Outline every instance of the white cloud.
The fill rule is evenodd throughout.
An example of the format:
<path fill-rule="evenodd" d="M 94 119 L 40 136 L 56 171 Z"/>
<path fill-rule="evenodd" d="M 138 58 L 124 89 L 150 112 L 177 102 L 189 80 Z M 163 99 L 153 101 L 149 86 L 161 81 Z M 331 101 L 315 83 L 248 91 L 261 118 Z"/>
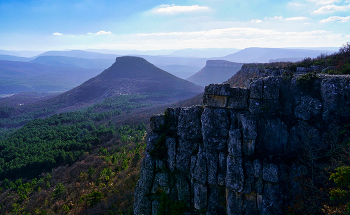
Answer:
<path fill-rule="evenodd" d="M 350 20 L 350 16 L 345 17 L 333 16 L 331 17 L 330 17 L 326 19 L 321 20 L 320 23 L 336 22 L 349 22 Z"/>
<path fill-rule="evenodd" d="M 287 4 L 291 7 L 297 7 L 297 8 L 305 6 L 305 5 L 300 3 L 294 2 L 290 2 Z"/>
<path fill-rule="evenodd" d="M 89 32 L 86 34 L 91 35 L 94 33 Z"/>
<path fill-rule="evenodd" d="M 350 5 L 336 6 L 338 5 L 331 4 L 333 5 L 329 5 L 323 6 L 316 10 L 311 13 L 318 14 L 323 14 L 336 12 L 341 11 L 345 11 L 349 9 L 350 9 Z"/>
<path fill-rule="evenodd" d="M 152 10 L 153 13 L 166 15 L 171 14 L 169 15 L 180 13 L 186 13 L 195 12 L 208 11 L 210 8 L 206 6 L 193 5 L 189 6 L 178 6 L 173 4 L 171 5 L 161 5 L 158 7 Z"/>
<path fill-rule="evenodd" d="M 310 2 L 316 3 L 316 5 L 327 5 L 332 4 L 338 2 L 340 2 L 340 0 L 306 0 Z"/>
<path fill-rule="evenodd" d="M 57 33 L 53 33 L 52 35 L 57 36 L 62 36 L 64 34 L 60 33 L 56 32 Z"/>
<path fill-rule="evenodd" d="M 306 17 L 294 17 L 284 18 L 281 16 L 277 16 L 273 17 L 265 17 L 266 20 L 279 20 L 294 21 L 301 21 L 309 19 Z"/>
<path fill-rule="evenodd" d="M 99 35 L 112 34 L 111 31 L 100 31 L 96 33 L 95 34 L 95 35 Z"/>
<path fill-rule="evenodd" d="M 286 18 L 287 21 L 299 21 L 306 20 L 309 18 L 305 17 L 289 17 L 291 18 Z"/>
<path fill-rule="evenodd" d="M 275 16 L 273 17 L 268 17 L 270 18 L 265 17 L 265 19 L 276 20 L 283 20 L 283 17 L 281 16 Z"/>
<path fill-rule="evenodd" d="M 262 20 L 256 19 L 258 20 L 252 20 L 251 23 L 262 23 Z"/>

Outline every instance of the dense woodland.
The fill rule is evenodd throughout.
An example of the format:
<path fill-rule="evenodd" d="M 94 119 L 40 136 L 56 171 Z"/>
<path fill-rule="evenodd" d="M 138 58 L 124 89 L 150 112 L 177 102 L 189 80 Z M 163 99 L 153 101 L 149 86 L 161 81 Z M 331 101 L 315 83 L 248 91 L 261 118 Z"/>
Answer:
<path fill-rule="evenodd" d="M 57 109 L 31 109 L 35 111 L 19 115 L 15 115 L 18 109 L 11 107 L 4 107 L 0 109 L 2 126 L 20 125 L 26 124 L 20 128 L 4 129 L 0 141 L 0 211 L 6 214 L 39 214 L 66 213 L 71 210 L 73 214 L 79 213 L 83 214 L 91 208 L 96 206 L 103 200 L 112 201 L 99 212 L 118 211 L 129 212 L 132 207 L 133 188 L 136 184 L 139 167 L 139 162 L 145 145 L 143 140 L 146 132 L 146 125 L 141 122 L 136 125 L 126 125 L 116 128 L 111 120 L 122 114 L 127 114 L 136 109 L 153 105 L 147 100 L 151 95 L 123 95 L 109 98 L 85 108 L 75 111 L 55 114 L 46 118 L 38 118 L 41 114 L 53 112 Z M 117 206 L 120 202 L 109 199 L 111 195 L 124 199 L 126 203 L 122 207 Z M 125 191 L 119 194 L 109 192 L 111 188 Z M 84 186 L 76 187 L 76 183 L 95 185 L 88 188 Z M 71 203 L 80 204 L 80 207 L 73 207 Z M 124 183 L 131 183 L 125 188 Z M 77 164 L 81 170 L 77 171 Z"/>
<path fill-rule="evenodd" d="M 145 147 L 144 138 L 146 126 L 143 123 L 135 126 L 124 126 L 116 128 L 110 122 L 102 126 L 85 131 L 87 135 L 91 137 L 97 135 L 95 140 L 101 141 L 98 145 L 88 148 L 80 149 L 84 144 L 78 145 L 72 135 L 71 142 L 67 141 L 62 145 L 64 149 L 56 150 L 44 154 L 50 155 L 48 165 L 54 166 L 61 165 L 46 172 L 44 171 L 51 167 L 40 166 L 43 173 L 39 175 L 40 171 L 35 167 L 26 164 L 34 172 L 25 171 L 26 179 L 18 176 L 24 176 L 21 172 L 10 179 L 6 178 L 0 183 L 0 208 L 1 214 L 105 214 L 130 214 L 132 210 L 133 198 L 133 190 L 139 176 L 141 155 L 142 155 Z M 45 157 L 34 155 L 30 158 L 45 162 Z M 65 131 L 73 135 L 74 132 Z M 36 146 L 38 152 L 40 147 Z M 58 157 L 55 157 L 57 151 Z M 68 144 L 73 142 L 76 144 Z"/>

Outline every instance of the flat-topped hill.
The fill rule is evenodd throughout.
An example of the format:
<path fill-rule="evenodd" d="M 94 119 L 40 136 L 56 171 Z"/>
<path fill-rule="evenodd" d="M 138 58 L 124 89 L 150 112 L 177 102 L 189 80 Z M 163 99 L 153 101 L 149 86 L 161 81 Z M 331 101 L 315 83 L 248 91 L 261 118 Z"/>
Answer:
<path fill-rule="evenodd" d="M 203 92 L 203 88 L 192 83 L 179 78 L 158 68 L 144 59 L 139 57 L 132 57 L 126 56 L 124 57 L 118 57 L 113 65 L 95 77 L 87 81 L 81 85 L 59 96 L 59 99 L 62 99 L 71 105 L 73 103 L 97 101 L 111 96 L 137 94 L 163 94 L 170 101 L 175 101 L 191 97 L 200 93 Z"/>
<path fill-rule="evenodd" d="M 199 85 L 204 86 L 214 83 L 221 83 L 225 81 L 234 75 L 235 75 L 238 70 L 240 70 L 243 64 L 241 63 L 236 63 L 228 61 L 222 60 L 208 60 L 205 67 L 195 74 L 187 79 L 187 80 Z"/>

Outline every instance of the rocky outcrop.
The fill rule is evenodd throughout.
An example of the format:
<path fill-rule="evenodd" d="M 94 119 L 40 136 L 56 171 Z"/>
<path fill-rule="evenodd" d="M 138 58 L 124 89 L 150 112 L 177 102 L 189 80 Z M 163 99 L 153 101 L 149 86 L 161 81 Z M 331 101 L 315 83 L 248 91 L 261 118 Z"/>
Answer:
<path fill-rule="evenodd" d="M 134 214 L 157 214 L 159 208 L 164 206 L 164 195 L 174 203 L 182 203 L 188 211 L 183 214 L 284 214 L 299 188 L 294 179 L 304 173 L 305 166 L 297 161 L 301 151 L 308 147 L 313 148 L 327 147 L 326 136 L 335 126 L 350 122 L 350 76 L 324 76 L 320 75 L 307 82 L 301 82 L 301 77 L 285 78 L 280 76 L 260 78 L 250 82 L 246 88 L 232 88 L 227 84 L 218 84 L 206 86 L 203 99 L 204 107 L 197 106 L 186 108 L 167 108 L 164 115 L 158 115 L 151 118 L 152 131 L 148 136 L 146 152 L 142 164 L 142 170 L 135 194 Z"/>

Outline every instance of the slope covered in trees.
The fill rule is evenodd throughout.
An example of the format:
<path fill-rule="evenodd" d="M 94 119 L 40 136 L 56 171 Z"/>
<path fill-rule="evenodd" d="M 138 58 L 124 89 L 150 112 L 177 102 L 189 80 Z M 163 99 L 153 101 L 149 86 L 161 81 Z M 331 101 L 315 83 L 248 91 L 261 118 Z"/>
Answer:
<path fill-rule="evenodd" d="M 133 197 L 133 191 L 138 179 L 141 155 L 146 147 L 143 140 L 146 128 L 144 124 L 129 126 L 127 125 L 116 128 L 110 123 L 100 126 L 106 128 L 111 132 L 110 140 L 103 140 L 98 147 L 94 147 L 83 155 L 75 162 L 70 165 L 62 165 L 58 167 L 31 178 L 21 178 L 5 179 L 0 182 L 0 211 L 5 214 L 128 214 L 132 211 Z"/>

